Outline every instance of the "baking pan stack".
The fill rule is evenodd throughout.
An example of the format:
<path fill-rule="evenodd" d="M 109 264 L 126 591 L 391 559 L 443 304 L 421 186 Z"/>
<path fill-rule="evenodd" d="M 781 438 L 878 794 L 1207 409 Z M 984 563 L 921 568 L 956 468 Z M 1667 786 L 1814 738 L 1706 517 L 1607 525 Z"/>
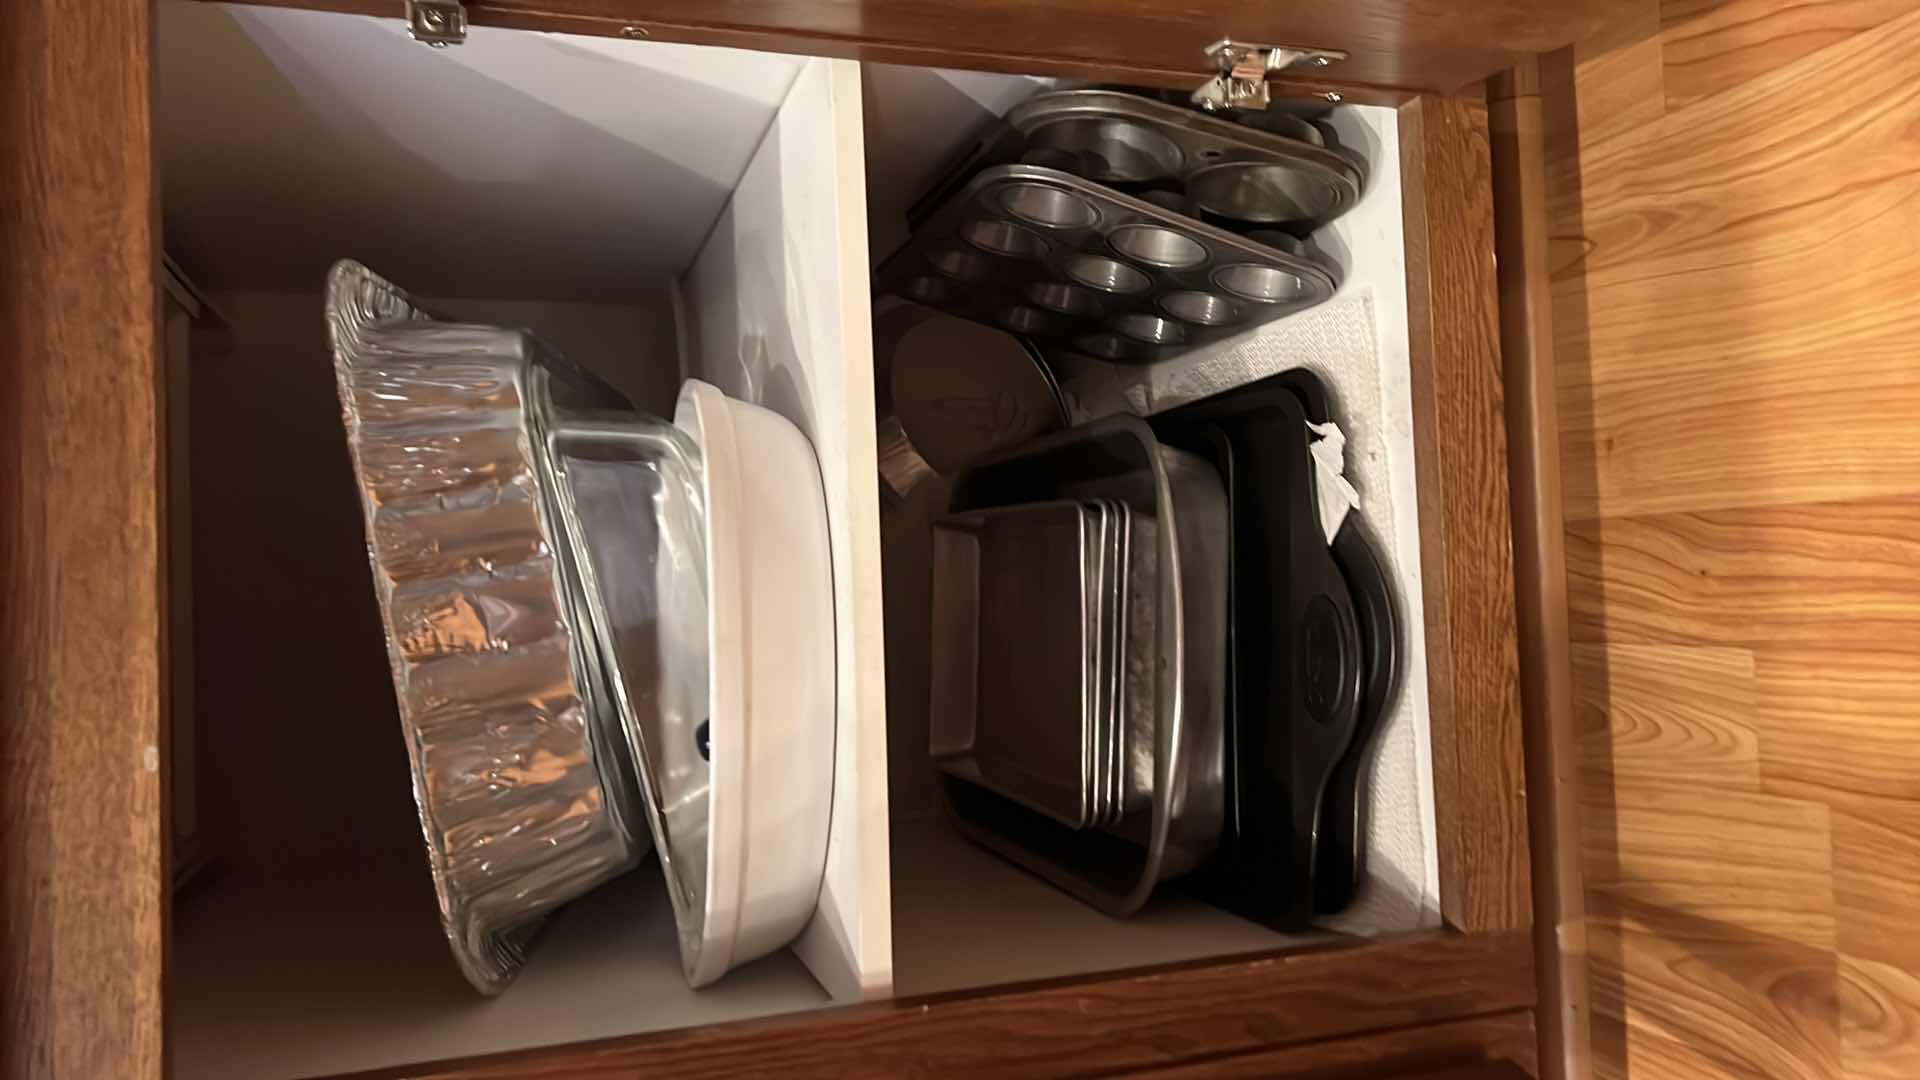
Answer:
<path fill-rule="evenodd" d="M 1152 551 L 1153 527 L 1116 498 L 1059 500 L 979 510 L 948 516 L 934 527 L 934 609 L 948 634 L 931 716 L 931 753 L 940 770 L 993 791 L 1073 829 L 1116 824 L 1128 804 L 1150 796 L 1151 777 L 1130 776 L 1125 766 L 1129 754 L 1127 656 L 1150 644 L 1129 633 L 1128 611 L 1150 615 L 1154 562 L 1130 554 Z M 1151 701 L 1132 705 L 1151 718 Z"/>
<path fill-rule="evenodd" d="M 1110 914 L 1135 912 L 1162 881 L 1192 873 L 1187 891 L 1254 921 L 1293 930 L 1345 909 L 1364 883 L 1367 762 L 1397 689 L 1401 630 L 1384 564 L 1357 514 L 1322 518 L 1313 446 L 1333 417 L 1328 392 L 1312 373 L 1295 369 L 1150 418 L 1112 417 L 1032 441 L 962 471 L 933 537 L 930 748 L 954 822 L 967 837 Z"/>
<path fill-rule="evenodd" d="M 1227 613 L 1227 505 L 1219 472 L 1197 455 L 1162 444 L 1143 421 L 1129 417 L 1104 420 L 1042 438 L 968 469 L 956 481 L 946 517 L 935 526 L 929 747 L 956 825 L 968 837 L 1102 910 L 1124 915 L 1140 908 L 1160 881 L 1190 871 L 1220 842 Z"/>

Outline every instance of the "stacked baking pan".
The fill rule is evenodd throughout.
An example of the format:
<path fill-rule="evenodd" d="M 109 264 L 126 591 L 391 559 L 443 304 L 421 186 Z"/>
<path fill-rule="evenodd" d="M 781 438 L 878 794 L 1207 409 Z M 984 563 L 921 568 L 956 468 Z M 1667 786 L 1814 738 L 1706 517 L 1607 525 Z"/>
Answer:
<path fill-rule="evenodd" d="M 967 470 L 956 480 L 947 515 L 935 529 L 930 747 L 955 823 L 972 839 L 1103 910 L 1122 915 L 1138 909 L 1162 880 L 1190 871 L 1217 846 L 1221 824 L 1227 582 L 1225 497 L 1218 471 L 1195 455 L 1163 444 L 1136 418 L 1112 418 L 1043 438 Z"/>
<path fill-rule="evenodd" d="M 1299 929 L 1347 907 L 1364 880 L 1365 780 L 1373 739 L 1395 694 L 1399 664 L 1399 620 L 1383 565 L 1357 514 L 1323 519 L 1313 447 L 1333 418 L 1329 395 L 1315 375 L 1295 369 L 1147 419 L 1111 418 L 1044 437 L 968 468 L 955 481 L 948 514 L 934 525 L 930 747 L 954 821 L 968 837 L 1105 911 L 1124 915 L 1140 908 L 1160 881 L 1191 873 L 1187 888 L 1212 903 L 1278 928 Z"/>
<path fill-rule="evenodd" d="M 1363 175 L 1354 159 L 1327 144 L 1324 130 L 1304 121 L 1275 117 L 1265 131 L 1146 98 L 1099 89 L 1042 94 L 1011 110 L 1002 126 L 915 210 L 911 240 L 879 268 L 877 289 L 1061 348 L 1117 363 L 1152 363 L 1330 298 L 1338 284 L 1338 268 L 1297 239 L 1358 201 Z"/>
<path fill-rule="evenodd" d="M 1152 523 L 1115 498 L 1062 500 L 989 508 L 949 516 L 934 525 L 934 618 L 952 635 L 936 677 L 930 748 L 934 760 L 945 773 L 978 784 L 1073 829 L 1108 826 L 1151 795 L 1151 776 L 1128 770 L 1130 743 L 1151 738 L 1152 703 L 1129 695 L 1125 672 L 1142 667 L 1138 653 L 1149 647 L 1155 570 Z M 995 626 L 1023 628 L 1019 633 L 983 632 L 982 613 L 991 611 Z M 1129 732 L 1129 708 L 1149 722 Z"/>

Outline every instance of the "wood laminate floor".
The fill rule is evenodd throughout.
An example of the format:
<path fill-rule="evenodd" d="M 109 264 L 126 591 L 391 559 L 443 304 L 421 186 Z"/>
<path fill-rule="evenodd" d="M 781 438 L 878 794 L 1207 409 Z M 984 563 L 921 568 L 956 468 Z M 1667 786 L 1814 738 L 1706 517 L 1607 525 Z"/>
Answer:
<path fill-rule="evenodd" d="M 1920 0 L 1642 2 L 1611 36 L 1555 57 L 1546 70 L 1556 353 L 1585 820 L 1583 856 L 1590 905 L 1596 1074 L 1920 1078 Z"/>

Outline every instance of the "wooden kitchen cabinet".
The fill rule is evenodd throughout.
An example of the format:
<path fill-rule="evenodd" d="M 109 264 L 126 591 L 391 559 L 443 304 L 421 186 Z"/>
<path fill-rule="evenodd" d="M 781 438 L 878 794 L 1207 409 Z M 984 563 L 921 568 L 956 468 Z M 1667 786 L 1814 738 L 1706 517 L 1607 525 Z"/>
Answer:
<path fill-rule="evenodd" d="M 825 1008 L 423 1065 L 396 1057 L 392 1075 L 507 1076 L 988 1071 L 1000 1075 L 1227 1069 L 1238 1061 L 1249 1075 L 1401 1074 L 1495 1061 L 1533 1069 L 1538 1001 L 1524 752 L 1546 735 L 1522 710 L 1513 515 L 1542 513 L 1536 500 L 1509 501 L 1492 152 L 1481 79 L 1521 57 L 1574 40 L 1605 14 L 1600 3 L 1456 5 L 1393 3 L 1243 6 L 1003 2 L 642 4 L 627 0 L 468 4 L 474 25 L 631 37 L 896 63 L 1169 86 L 1191 86 L 1210 74 L 1201 48 L 1219 37 L 1347 51 L 1349 58 L 1305 75 L 1281 72 L 1274 89 L 1385 104 L 1397 114 L 1417 489 L 1441 929 L 1376 940 L 1338 939 L 1276 951 Z M 160 1076 L 168 1057 L 170 866 L 160 770 L 167 617 L 164 384 L 158 181 L 152 106 L 155 9 L 143 0 L 78 5 L 16 0 L 0 12 L 0 158 L 6 202 L 0 299 L 8 360 L 0 393 L 8 517 L 0 663 L 5 663 L 5 1019 L 0 1052 L 10 1075 Z M 334 0 L 299 6 L 390 18 L 398 2 Z"/>

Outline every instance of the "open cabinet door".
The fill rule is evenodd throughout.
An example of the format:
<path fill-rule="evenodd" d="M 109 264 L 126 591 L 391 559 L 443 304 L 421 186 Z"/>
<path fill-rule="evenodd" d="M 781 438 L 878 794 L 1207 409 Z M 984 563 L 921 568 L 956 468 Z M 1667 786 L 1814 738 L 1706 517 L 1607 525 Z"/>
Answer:
<path fill-rule="evenodd" d="M 160 794 L 163 604 L 159 490 L 159 310 L 154 166 L 149 137 L 151 10 L 148 0 L 8 0 L 0 5 L 0 452 L 3 456 L 0 609 L 0 935 L 5 984 L 0 990 L 0 1074 L 158 1077 L 162 1061 L 162 987 L 165 892 Z"/>
<path fill-rule="evenodd" d="M 795 423 L 815 447 L 826 497 L 833 580 L 836 698 L 835 768 L 825 880 L 814 917 L 793 948 L 835 999 L 854 1000 L 887 995 L 892 985 L 888 784 L 874 384 L 860 71 L 852 61 L 815 59 L 802 66 L 712 231 L 680 283 L 683 373 L 709 381 L 731 396 L 765 406 Z"/>

